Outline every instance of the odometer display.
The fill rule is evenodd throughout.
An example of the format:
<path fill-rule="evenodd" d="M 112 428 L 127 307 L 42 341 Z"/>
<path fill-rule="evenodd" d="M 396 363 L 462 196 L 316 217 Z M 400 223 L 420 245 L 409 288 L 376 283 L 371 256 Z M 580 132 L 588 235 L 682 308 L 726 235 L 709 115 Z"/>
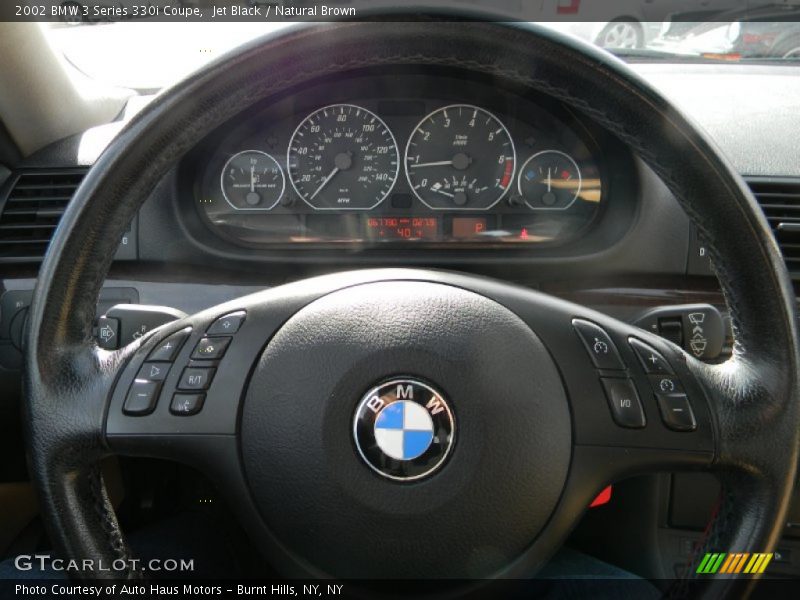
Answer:
<path fill-rule="evenodd" d="M 486 110 L 470 105 L 451 105 L 437 110 L 424 118 L 415 129 L 410 138 L 406 149 L 405 162 L 408 182 L 416 196 L 428 207 L 435 210 L 488 210 L 505 196 L 512 184 L 515 170 L 516 154 L 512 138 L 502 122 Z"/>
<path fill-rule="evenodd" d="M 379 240 L 436 240 L 439 236 L 439 219 L 435 217 L 382 216 L 384 217 L 368 217 L 366 221 L 368 239 Z"/>
<path fill-rule="evenodd" d="M 287 160 L 290 181 L 298 195 L 315 210 L 368 210 L 376 207 L 386 198 L 394 186 L 399 170 L 399 153 L 394 136 L 382 120 L 372 112 L 354 105 L 340 104 L 319 109 L 310 115 L 297 127 L 290 141 Z"/>

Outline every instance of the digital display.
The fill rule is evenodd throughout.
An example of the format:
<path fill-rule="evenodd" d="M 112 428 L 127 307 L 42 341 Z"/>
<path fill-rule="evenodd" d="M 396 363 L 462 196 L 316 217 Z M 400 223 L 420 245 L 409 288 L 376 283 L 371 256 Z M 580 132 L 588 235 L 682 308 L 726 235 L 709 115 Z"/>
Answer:
<path fill-rule="evenodd" d="M 487 232 L 487 217 L 454 217 L 452 220 L 452 237 L 456 239 L 468 239 L 482 236 Z"/>
<path fill-rule="evenodd" d="M 368 217 L 366 225 L 368 238 L 379 240 L 406 240 L 410 239 L 427 240 L 437 240 L 439 233 L 439 217 L 404 217 L 387 216 L 383 217 Z"/>

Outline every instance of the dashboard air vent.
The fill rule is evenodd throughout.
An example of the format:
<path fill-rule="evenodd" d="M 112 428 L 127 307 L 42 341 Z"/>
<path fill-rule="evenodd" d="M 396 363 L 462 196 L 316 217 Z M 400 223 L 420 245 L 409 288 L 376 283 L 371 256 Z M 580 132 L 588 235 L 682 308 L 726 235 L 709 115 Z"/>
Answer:
<path fill-rule="evenodd" d="M 0 262 L 32 262 L 39 261 L 43 258 L 55 229 L 69 202 L 86 173 L 86 170 L 38 170 L 17 173 L 11 185 L 0 215 Z"/>
<path fill-rule="evenodd" d="M 800 180 L 762 179 L 750 179 L 748 184 L 762 208 L 781 248 L 788 270 L 794 275 L 800 275 Z"/>

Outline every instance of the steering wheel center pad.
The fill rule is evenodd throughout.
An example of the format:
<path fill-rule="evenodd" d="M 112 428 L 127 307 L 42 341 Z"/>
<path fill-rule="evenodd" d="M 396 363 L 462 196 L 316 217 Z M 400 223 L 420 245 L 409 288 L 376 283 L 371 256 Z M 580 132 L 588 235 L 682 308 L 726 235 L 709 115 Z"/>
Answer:
<path fill-rule="evenodd" d="M 266 525 L 286 546 L 326 572 L 348 577 L 435 577 L 441 573 L 464 578 L 489 576 L 522 554 L 550 516 L 563 489 L 571 456 L 571 421 L 565 391 L 554 362 L 538 337 L 518 316 L 496 302 L 472 292 L 437 283 L 400 281 L 366 284 L 331 293 L 301 309 L 274 336 L 262 354 L 248 388 L 241 419 L 242 456 L 247 477 Z M 377 383 L 408 375 L 440 389 L 458 423 L 454 447 L 446 465 L 427 479 L 405 483 L 388 480 L 367 469 L 354 449 L 350 432 L 357 403 Z M 392 552 L 375 552 L 378 543 Z"/>

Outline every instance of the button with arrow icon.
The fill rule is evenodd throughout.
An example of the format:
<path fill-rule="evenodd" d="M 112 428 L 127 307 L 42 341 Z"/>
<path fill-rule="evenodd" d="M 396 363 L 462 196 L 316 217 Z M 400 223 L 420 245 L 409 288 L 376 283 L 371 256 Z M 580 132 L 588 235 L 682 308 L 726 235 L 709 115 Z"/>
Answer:
<path fill-rule="evenodd" d="M 163 381 L 167 376 L 170 367 L 170 363 L 160 362 L 145 362 L 140 369 L 136 379 L 152 381 Z"/>
<path fill-rule="evenodd" d="M 109 350 L 117 349 L 119 347 L 118 343 L 119 333 L 119 320 L 105 317 L 100 317 L 98 320 L 96 337 L 101 348 Z"/>
<path fill-rule="evenodd" d="M 207 332 L 208 335 L 223 335 L 236 333 L 238 331 L 245 319 L 246 315 L 245 311 L 237 311 L 219 318 L 210 326 Z"/>

